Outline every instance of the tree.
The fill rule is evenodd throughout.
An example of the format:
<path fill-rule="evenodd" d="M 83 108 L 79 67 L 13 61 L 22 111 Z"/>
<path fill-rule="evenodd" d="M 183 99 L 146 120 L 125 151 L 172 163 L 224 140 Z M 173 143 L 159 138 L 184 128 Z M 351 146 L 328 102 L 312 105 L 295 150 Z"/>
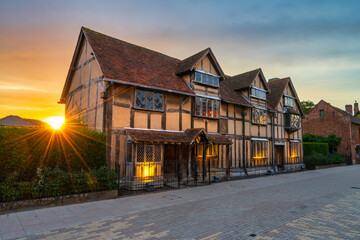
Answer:
<path fill-rule="evenodd" d="M 305 114 L 307 114 L 313 109 L 315 105 L 314 102 L 313 102 L 309 100 L 305 101 L 301 101 L 301 106 Z"/>

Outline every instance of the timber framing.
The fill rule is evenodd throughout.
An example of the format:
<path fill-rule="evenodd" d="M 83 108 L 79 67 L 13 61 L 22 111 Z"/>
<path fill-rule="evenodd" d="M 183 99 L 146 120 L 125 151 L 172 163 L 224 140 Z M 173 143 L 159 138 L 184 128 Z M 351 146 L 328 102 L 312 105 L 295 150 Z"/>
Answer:
<path fill-rule="evenodd" d="M 86 28 L 82 28 L 78 40 L 59 103 L 65 104 L 67 119 L 80 118 L 90 127 L 107 133 L 106 140 L 107 147 L 106 156 L 108 166 L 113 168 L 117 164 L 124 165 L 133 180 L 143 174 L 142 161 L 146 150 L 147 158 L 153 158 L 158 170 L 163 174 L 165 163 L 175 161 L 178 169 L 187 174 L 187 180 L 198 178 L 196 171 L 204 177 L 207 171 L 215 171 L 215 167 L 226 170 L 226 176 L 230 177 L 235 172 L 248 172 L 255 168 L 279 171 L 286 165 L 302 166 L 302 121 L 296 122 L 298 130 L 291 133 L 286 131 L 285 115 L 289 114 L 304 117 L 295 88 L 290 78 L 266 80 L 261 68 L 233 76 L 225 75 L 212 50 L 208 48 L 185 59 L 181 60 L 113 38 Z M 294 102 L 292 109 L 284 106 L 284 97 L 291 98 Z M 180 161 L 185 161 L 183 170 Z M 191 141 L 186 136 L 192 136 Z"/>

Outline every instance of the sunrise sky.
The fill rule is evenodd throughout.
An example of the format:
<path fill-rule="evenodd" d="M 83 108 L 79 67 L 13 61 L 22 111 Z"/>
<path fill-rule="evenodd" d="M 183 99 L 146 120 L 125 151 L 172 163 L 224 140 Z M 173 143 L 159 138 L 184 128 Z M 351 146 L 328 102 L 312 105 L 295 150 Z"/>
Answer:
<path fill-rule="evenodd" d="M 48 117 L 64 115 L 64 106 L 57 104 L 63 87 L 81 26 L 87 27 L 123 40 L 149 48 L 177 58 L 183 59 L 210 46 L 225 73 L 229 75 L 233 75 L 261 67 L 266 78 L 291 76 L 301 100 L 311 100 L 316 103 L 323 99 L 343 109 L 345 104 L 360 100 L 360 1 L 228 1 L 224 0 L 220 1 L 179 1 L 98 1 L 6 1 L 0 0 L 0 118 L 11 114 L 29 118 L 44 119 Z"/>

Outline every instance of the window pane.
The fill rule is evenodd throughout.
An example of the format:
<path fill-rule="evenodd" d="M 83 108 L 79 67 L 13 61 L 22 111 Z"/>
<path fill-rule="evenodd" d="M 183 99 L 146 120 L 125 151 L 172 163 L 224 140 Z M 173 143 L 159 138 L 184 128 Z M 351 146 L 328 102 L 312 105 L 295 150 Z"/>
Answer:
<path fill-rule="evenodd" d="M 140 108 L 144 108 L 145 106 L 145 91 L 143 90 L 137 89 L 136 92 L 136 107 Z"/>
<path fill-rule="evenodd" d="M 207 103 L 208 101 L 208 117 L 213 117 L 213 106 L 214 100 L 212 100 L 208 99 Z"/>
<path fill-rule="evenodd" d="M 195 81 L 200 82 L 201 82 L 201 75 L 203 75 L 197 72 L 195 72 Z"/>
<path fill-rule="evenodd" d="M 144 145 L 142 144 L 137 144 L 137 156 L 136 158 L 137 162 L 144 162 Z"/>
<path fill-rule="evenodd" d="M 155 110 L 162 110 L 163 108 L 163 94 L 159 93 L 155 93 Z"/>
<path fill-rule="evenodd" d="M 207 116 L 207 99 L 203 98 L 201 99 L 202 105 L 201 103 L 202 107 L 202 116 L 206 116 L 205 117 Z"/>
<path fill-rule="evenodd" d="M 150 91 L 146 91 L 146 108 L 149 109 L 154 109 L 154 93 Z"/>
<path fill-rule="evenodd" d="M 154 145 L 144 145 L 146 146 L 145 151 L 146 149 L 146 154 L 145 158 L 146 157 L 145 161 L 148 162 L 153 162 L 153 159 Z"/>
<path fill-rule="evenodd" d="M 219 117 L 219 112 L 220 102 L 219 101 L 215 101 L 214 112 L 214 117 L 217 118 Z"/>
<path fill-rule="evenodd" d="M 200 116 L 201 110 L 200 111 L 201 106 L 200 103 L 200 98 L 198 97 L 196 97 L 195 102 L 195 115 Z"/>
<path fill-rule="evenodd" d="M 208 84 L 213 85 L 214 85 L 214 77 L 212 76 L 208 76 Z"/>
<path fill-rule="evenodd" d="M 155 162 L 161 162 L 161 145 L 157 144 L 156 146 L 155 144 L 155 154 L 154 152 L 155 158 Z"/>
<path fill-rule="evenodd" d="M 202 74 L 202 82 L 206 84 L 208 83 L 208 75 L 204 74 Z"/>

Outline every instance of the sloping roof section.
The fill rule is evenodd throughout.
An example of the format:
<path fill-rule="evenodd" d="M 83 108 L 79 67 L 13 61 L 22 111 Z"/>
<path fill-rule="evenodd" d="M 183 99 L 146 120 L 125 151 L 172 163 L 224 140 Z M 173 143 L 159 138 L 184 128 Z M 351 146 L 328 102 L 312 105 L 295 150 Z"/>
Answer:
<path fill-rule="evenodd" d="M 99 63 L 105 79 L 117 80 L 121 83 L 147 86 L 167 90 L 188 94 L 195 94 L 189 87 L 183 79 L 175 74 L 177 66 L 180 61 L 179 59 L 173 58 L 157 52 L 117 39 L 83 27 L 82 30 L 90 44 L 94 52 L 95 57 Z"/>
<path fill-rule="evenodd" d="M 290 79 L 289 78 L 285 78 L 281 79 L 278 78 L 274 79 L 270 79 L 268 83 L 269 86 L 271 90 L 271 92 L 267 97 L 268 105 L 274 109 L 276 109 L 277 106 L 288 83 Z"/>
<path fill-rule="evenodd" d="M 156 130 L 134 129 L 125 129 L 126 133 L 136 142 L 143 142 L 162 143 L 166 143 L 173 144 L 177 143 L 188 144 L 192 144 L 199 135 L 204 135 L 207 140 L 214 144 L 232 144 L 231 140 L 229 140 L 226 136 L 218 134 L 209 134 L 202 128 L 195 128 L 193 129 L 188 129 L 184 131 L 174 131 Z"/>
<path fill-rule="evenodd" d="M 269 90 L 266 80 L 262 72 L 261 68 L 259 68 L 254 70 L 240 74 L 230 77 L 229 78 L 230 81 L 233 89 L 236 90 L 241 90 L 247 88 L 249 88 L 252 83 L 259 74 L 260 74 L 260 80 L 261 78 L 266 90 Z"/>
<path fill-rule="evenodd" d="M 238 91 L 236 91 L 236 87 L 234 87 L 234 82 L 227 77 L 226 76 L 225 80 L 220 82 L 220 95 L 221 99 L 225 102 L 236 104 L 243 106 L 247 106 L 250 107 L 253 105 Z"/>
<path fill-rule="evenodd" d="M 183 60 L 178 63 L 176 71 L 176 74 L 182 74 L 191 70 L 198 61 L 208 52 L 209 48 L 207 48 L 203 50 Z"/>
<path fill-rule="evenodd" d="M 290 78 L 288 76 L 287 78 L 283 78 L 281 79 L 277 78 L 271 79 L 269 80 L 268 85 L 271 91 L 269 95 L 267 97 L 268 106 L 274 110 L 275 110 L 280 100 L 287 85 L 289 85 L 290 88 L 293 92 L 295 96 L 296 103 L 298 106 L 301 116 L 305 115 L 301 106 L 301 104 L 294 87 Z"/>
<path fill-rule="evenodd" d="M 176 70 L 176 74 L 180 75 L 187 72 L 192 71 L 197 65 L 206 55 L 210 55 L 210 60 L 215 67 L 217 72 L 223 80 L 224 76 L 225 76 L 218 62 L 211 49 L 212 48 L 207 48 L 179 62 Z"/>

